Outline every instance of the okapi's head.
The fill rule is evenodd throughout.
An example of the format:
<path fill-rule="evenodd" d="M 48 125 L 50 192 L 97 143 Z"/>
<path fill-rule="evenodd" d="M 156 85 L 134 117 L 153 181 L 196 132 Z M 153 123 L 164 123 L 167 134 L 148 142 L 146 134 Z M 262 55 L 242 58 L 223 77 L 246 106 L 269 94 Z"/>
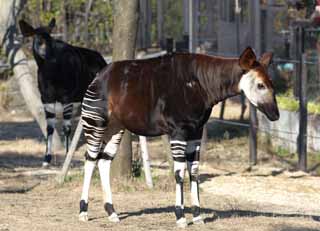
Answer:
<path fill-rule="evenodd" d="M 50 54 L 50 49 L 52 45 L 52 41 L 53 39 L 50 35 L 50 34 L 55 26 L 56 22 L 54 18 L 49 22 L 48 26 L 43 26 L 36 28 L 34 28 L 29 24 L 23 20 L 19 20 L 19 24 L 23 37 L 28 37 L 32 36 L 34 38 L 33 41 L 33 51 L 42 58 L 47 58 Z"/>
<path fill-rule="evenodd" d="M 279 119 L 279 112 L 275 96 L 274 88 L 270 77 L 267 70 L 270 63 L 272 59 L 272 53 L 268 52 L 263 54 L 261 58 L 258 61 L 254 52 L 249 46 L 241 55 L 239 61 L 240 66 L 245 72 L 241 78 L 239 85 L 240 90 L 242 90 L 250 102 L 268 117 L 269 120 L 274 121 Z"/>

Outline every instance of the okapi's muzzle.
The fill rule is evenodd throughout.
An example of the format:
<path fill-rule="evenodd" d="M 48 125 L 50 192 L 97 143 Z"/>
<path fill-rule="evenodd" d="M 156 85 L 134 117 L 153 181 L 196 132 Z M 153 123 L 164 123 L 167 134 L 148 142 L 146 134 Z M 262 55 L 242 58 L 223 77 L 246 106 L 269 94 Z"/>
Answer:
<path fill-rule="evenodd" d="M 258 103 L 257 107 L 261 112 L 265 114 L 270 121 L 274 121 L 278 120 L 280 116 L 279 111 L 277 104 L 276 99 L 274 99 L 273 102 L 268 102 L 260 104 Z"/>

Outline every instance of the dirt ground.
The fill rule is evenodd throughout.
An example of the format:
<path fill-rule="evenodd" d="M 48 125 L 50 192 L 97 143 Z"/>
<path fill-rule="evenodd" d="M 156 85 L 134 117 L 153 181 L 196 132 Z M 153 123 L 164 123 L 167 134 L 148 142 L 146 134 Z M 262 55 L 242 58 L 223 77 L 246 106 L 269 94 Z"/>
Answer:
<path fill-rule="evenodd" d="M 63 151 L 57 152 L 54 164 L 50 169 L 44 169 L 40 168 L 45 145 L 41 133 L 34 121 L 27 117 L 20 117 L 1 112 L 0 121 L 0 231 L 9 230 L 120 230 L 176 230 L 174 212 L 174 180 L 169 174 L 168 164 L 164 151 L 163 145 L 160 139 L 151 139 L 148 145 L 150 152 L 155 188 L 151 190 L 146 187 L 143 176 L 132 181 L 113 181 L 113 194 L 115 207 L 122 221 L 116 225 L 109 222 L 103 209 L 101 188 L 98 176 L 94 178 L 90 192 L 89 213 L 89 222 L 85 223 L 78 221 L 79 199 L 81 194 L 84 145 L 80 147 L 74 157 L 71 170 L 66 183 L 60 186 L 56 184 L 55 177 L 59 171 L 64 158 Z M 248 151 L 247 130 L 217 124 L 211 121 L 208 126 L 209 141 L 207 147 L 207 154 L 202 157 L 201 174 L 201 195 L 202 213 L 205 220 L 205 225 L 196 226 L 191 223 L 192 219 L 189 207 L 190 201 L 188 186 L 185 187 L 186 215 L 190 223 L 186 230 L 223 230 L 294 231 L 320 231 L 320 182 L 319 177 L 299 172 L 293 172 L 294 166 L 260 148 L 258 153 L 259 159 L 259 166 L 248 168 Z M 229 106 L 226 113 L 229 119 L 235 119 L 239 113 L 239 108 Z M 134 149 L 138 146 L 134 143 Z"/>

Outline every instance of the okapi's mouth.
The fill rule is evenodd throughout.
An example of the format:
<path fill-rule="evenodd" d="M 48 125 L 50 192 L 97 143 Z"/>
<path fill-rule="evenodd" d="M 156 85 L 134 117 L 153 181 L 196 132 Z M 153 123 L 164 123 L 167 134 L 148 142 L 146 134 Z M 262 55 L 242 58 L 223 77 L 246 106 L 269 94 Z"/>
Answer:
<path fill-rule="evenodd" d="M 263 113 L 265 114 L 270 121 L 274 121 L 278 120 L 280 116 L 279 111 L 276 100 L 273 101 L 275 102 L 269 103 L 258 104 L 257 108 Z"/>

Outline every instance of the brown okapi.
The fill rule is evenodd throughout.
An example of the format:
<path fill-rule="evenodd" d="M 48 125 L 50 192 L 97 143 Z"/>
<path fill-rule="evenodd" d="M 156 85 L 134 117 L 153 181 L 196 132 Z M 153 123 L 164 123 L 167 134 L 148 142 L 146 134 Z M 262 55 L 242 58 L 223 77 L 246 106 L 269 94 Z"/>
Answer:
<path fill-rule="evenodd" d="M 131 60 L 115 62 L 103 70 L 90 85 L 83 100 L 82 109 L 82 120 L 87 143 L 84 182 L 80 205 L 80 220 L 87 221 L 88 198 L 91 176 L 97 162 L 101 177 L 104 194 L 104 205 L 110 221 L 118 223 L 119 219 L 113 207 L 110 183 L 110 166 L 119 145 L 124 129 L 143 136 L 157 136 L 165 134 L 169 134 L 174 163 L 174 169 L 176 181 L 176 198 L 175 211 L 178 227 L 185 227 L 187 222 L 184 216 L 183 187 L 183 182 L 186 165 L 191 181 L 191 196 L 193 212 L 193 223 L 203 223 L 200 213 L 198 178 L 200 143 L 203 127 L 208 120 L 214 105 L 229 97 L 237 95 L 243 91 L 250 102 L 273 121 L 279 119 L 279 114 L 272 82 L 267 72 L 268 66 L 272 58 L 272 53 L 265 53 L 258 61 L 255 54 L 251 48 L 247 48 L 239 58 L 231 58 L 215 57 L 199 54 L 175 53 L 156 58 L 145 60 Z"/>

